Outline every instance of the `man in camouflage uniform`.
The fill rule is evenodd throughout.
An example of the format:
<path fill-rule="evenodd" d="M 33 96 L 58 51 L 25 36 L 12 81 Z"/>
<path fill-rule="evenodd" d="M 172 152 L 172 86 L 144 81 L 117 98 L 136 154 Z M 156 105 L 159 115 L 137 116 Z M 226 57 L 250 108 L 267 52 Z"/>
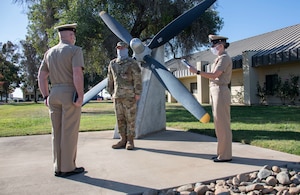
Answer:
<path fill-rule="evenodd" d="M 118 42 L 116 47 L 117 51 L 117 58 L 113 59 L 110 63 L 108 67 L 108 91 L 112 96 L 114 102 L 114 106 L 116 115 L 118 128 L 121 139 L 118 143 L 113 145 L 112 148 L 115 149 L 125 148 L 128 150 L 134 149 L 135 125 L 136 114 L 137 108 L 137 102 L 140 98 L 142 87 L 141 70 L 138 63 L 133 59 L 128 57 L 128 45 L 123 42 Z"/>

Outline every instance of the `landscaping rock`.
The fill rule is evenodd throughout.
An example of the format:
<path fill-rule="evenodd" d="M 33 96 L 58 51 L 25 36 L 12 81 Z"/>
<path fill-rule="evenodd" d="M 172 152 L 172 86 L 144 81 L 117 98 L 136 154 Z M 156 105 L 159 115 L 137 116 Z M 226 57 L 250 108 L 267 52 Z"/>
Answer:
<path fill-rule="evenodd" d="M 288 173 L 284 172 L 281 172 L 277 174 L 276 178 L 280 184 L 286 185 L 290 184 L 290 179 Z"/>
<path fill-rule="evenodd" d="M 266 184 L 270 186 L 275 186 L 277 183 L 277 179 L 273 176 L 269 176 L 266 180 Z"/>
<path fill-rule="evenodd" d="M 224 179 L 218 179 L 209 183 L 204 183 L 200 182 L 193 184 L 187 184 L 176 188 L 172 190 L 170 189 L 158 194 L 159 195 L 225 195 L 262 195 L 266 194 L 275 195 L 300 195 L 300 171 L 300 167 L 298 167 L 299 163 L 296 163 L 296 166 L 287 166 L 283 167 L 273 166 L 271 167 L 267 165 L 263 167 L 258 171 L 247 173 L 240 174 Z M 293 167 L 293 169 L 289 169 L 288 167 Z"/>

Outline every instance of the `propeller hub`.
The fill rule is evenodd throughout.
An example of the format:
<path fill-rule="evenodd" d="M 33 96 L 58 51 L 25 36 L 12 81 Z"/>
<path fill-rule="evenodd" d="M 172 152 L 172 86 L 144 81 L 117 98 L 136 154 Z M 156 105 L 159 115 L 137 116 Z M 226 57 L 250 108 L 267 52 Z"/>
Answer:
<path fill-rule="evenodd" d="M 147 55 L 151 55 L 151 49 L 147 46 L 143 44 L 141 40 L 137 38 L 133 38 L 130 42 L 130 47 L 132 48 L 133 52 L 133 58 L 137 60 L 138 61 L 144 61 L 144 57 Z"/>
<path fill-rule="evenodd" d="M 130 42 L 130 46 L 136 54 L 140 54 L 141 53 L 145 50 L 145 46 L 143 44 L 140 39 L 136 38 L 133 38 Z"/>

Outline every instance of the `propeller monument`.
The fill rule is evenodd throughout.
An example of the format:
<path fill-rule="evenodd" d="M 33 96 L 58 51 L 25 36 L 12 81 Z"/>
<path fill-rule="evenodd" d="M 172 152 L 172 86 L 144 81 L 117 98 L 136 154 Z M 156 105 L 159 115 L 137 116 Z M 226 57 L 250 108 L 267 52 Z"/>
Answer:
<path fill-rule="evenodd" d="M 123 41 L 130 45 L 130 46 L 133 51 L 133 58 L 147 66 L 157 78 L 164 88 L 180 103 L 195 117 L 201 122 L 205 123 L 209 122 L 210 118 L 209 114 L 205 111 L 198 101 L 195 98 L 179 80 L 164 66 L 157 60 L 152 56 L 152 50 L 153 50 L 163 45 L 178 34 L 187 27 L 191 25 L 192 22 L 203 14 L 216 0 L 204 0 L 199 4 L 176 18 L 155 35 L 151 40 L 148 45 L 144 44 L 139 38 L 133 38 L 127 30 L 123 26 L 107 13 L 105 11 L 101 11 L 99 15 L 112 32 L 119 38 Z M 107 81 L 104 80 L 102 84 L 97 84 L 100 86 L 93 88 L 85 94 L 84 99 L 83 105 L 91 99 L 95 94 L 98 90 L 98 94 L 104 87 L 103 86 Z"/>

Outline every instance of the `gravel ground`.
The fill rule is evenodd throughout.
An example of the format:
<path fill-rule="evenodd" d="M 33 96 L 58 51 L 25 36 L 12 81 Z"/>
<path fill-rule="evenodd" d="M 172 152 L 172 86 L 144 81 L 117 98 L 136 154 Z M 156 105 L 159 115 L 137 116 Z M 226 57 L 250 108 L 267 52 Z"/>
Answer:
<path fill-rule="evenodd" d="M 259 195 L 263 194 L 280 195 L 300 195 L 300 162 L 286 165 L 281 167 L 275 166 L 270 166 L 266 165 L 259 170 L 253 172 L 240 174 L 226 178 L 218 179 L 213 181 L 193 183 L 184 185 L 170 189 L 160 190 L 150 190 L 143 193 L 142 195 L 233 195 L 237 194 L 248 195 Z"/>

